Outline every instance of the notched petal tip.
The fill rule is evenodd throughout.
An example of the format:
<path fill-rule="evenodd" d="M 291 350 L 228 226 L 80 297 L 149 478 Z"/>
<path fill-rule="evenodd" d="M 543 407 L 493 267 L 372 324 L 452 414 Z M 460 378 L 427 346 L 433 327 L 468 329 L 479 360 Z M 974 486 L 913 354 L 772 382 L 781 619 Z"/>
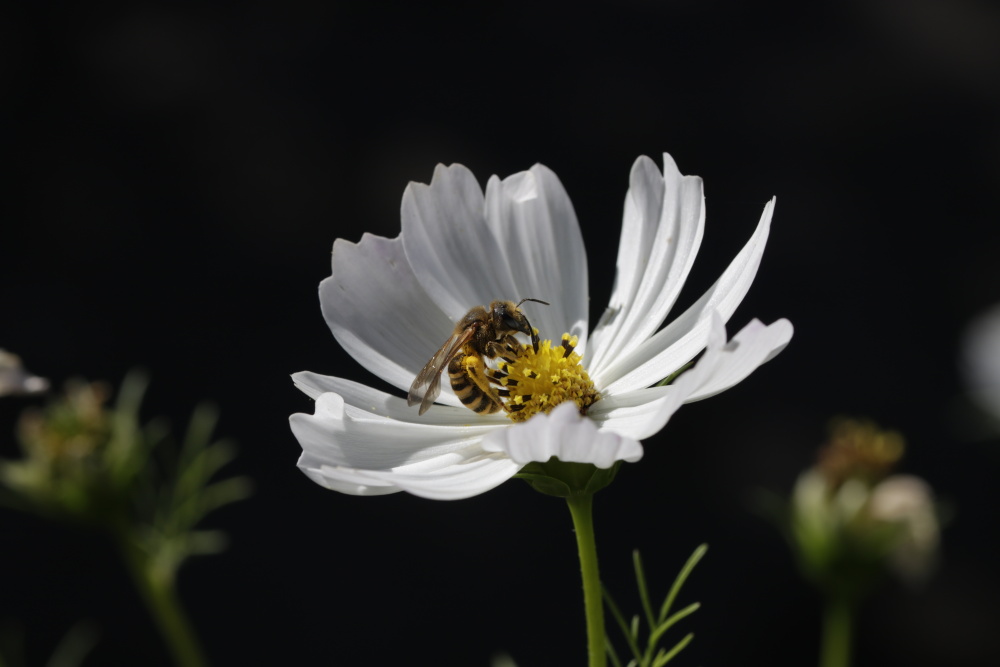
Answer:
<path fill-rule="evenodd" d="M 538 198 L 539 194 L 538 183 L 534 173 L 534 169 L 543 168 L 542 165 L 536 165 L 532 171 L 519 172 L 502 180 L 506 190 L 505 195 L 514 202 L 519 204 L 527 202 Z"/>
<path fill-rule="evenodd" d="M 772 359 L 788 345 L 794 329 L 788 319 L 780 319 L 767 326 L 755 318 L 726 343 L 724 326 L 719 315 L 713 314 L 711 335 L 705 354 L 691 370 L 681 376 L 674 384 L 686 394 L 685 402 L 693 402 L 721 393 L 742 381 L 760 366 Z"/>
<path fill-rule="evenodd" d="M 678 175 L 682 175 L 677 164 L 671 154 L 665 152 L 662 154 L 663 164 L 663 172 L 665 175 L 669 173 L 674 173 Z"/>

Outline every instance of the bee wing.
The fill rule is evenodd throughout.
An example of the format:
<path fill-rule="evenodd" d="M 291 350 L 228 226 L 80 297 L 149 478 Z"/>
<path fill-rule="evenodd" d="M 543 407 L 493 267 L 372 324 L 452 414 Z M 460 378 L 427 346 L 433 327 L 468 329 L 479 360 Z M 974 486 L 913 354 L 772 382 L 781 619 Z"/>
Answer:
<path fill-rule="evenodd" d="M 412 406 L 420 402 L 419 414 L 423 415 L 435 401 L 440 393 L 441 375 L 446 365 L 458 354 L 461 349 L 472 337 L 475 331 L 475 327 L 468 327 L 454 335 L 440 348 L 420 371 L 411 385 L 407 398 L 408 405 Z"/>

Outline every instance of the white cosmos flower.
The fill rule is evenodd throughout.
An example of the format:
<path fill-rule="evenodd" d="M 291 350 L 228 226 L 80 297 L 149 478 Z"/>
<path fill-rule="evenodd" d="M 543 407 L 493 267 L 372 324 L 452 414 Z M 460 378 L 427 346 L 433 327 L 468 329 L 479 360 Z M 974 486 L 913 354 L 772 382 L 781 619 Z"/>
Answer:
<path fill-rule="evenodd" d="M 745 295 L 757 271 L 769 230 L 775 200 L 768 203 L 750 240 L 718 280 L 702 297 L 665 327 L 660 328 L 686 280 L 702 239 L 705 213 L 701 178 L 681 175 L 670 155 L 665 155 L 662 174 L 651 159 L 641 156 L 632 167 L 617 260 L 617 277 L 609 306 L 588 339 L 587 259 L 575 211 L 557 176 L 541 164 L 502 180 L 491 176 L 484 193 L 471 172 L 461 165 L 437 166 L 430 185 L 410 183 L 402 196 L 402 232 L 394 240 L 365 233 L 359 244 L 337 239 L 332 252 L 332 275 L 320 284 L 321 309 L 336 339 L 361 365 L 405 393 L 424 364 L 448 338 L 458 320 L 473 306 L 531 297 L 551 302 L 547 307 L 528 302 L 523 308 L 542 339 L 558 340 L 564 332 L 579 338 L 575 349 L 601 397 L 582 418 L 572 401 L 515 425 L 503 412 L 481 416 L 462 406 L 444 376 L 438 404 L 421 416 L 401 398 L 346 379 L 302 372 L 293 375 L 295 385 L 315 400 L 315 414 L 293 414 L 290 425 L 303 450 L 298 465 L 315 483 L 349 494 L 372 495 L 404 491 L 428 498 L 457 499 L 482 493 L 513 477 L 524 464 L 552 458 L 609 468 L 618 460 L 637 462 L 643 451 L 639 441 L 659 431 L 681 404 L 707 398 L 736 384 L 786 346 L 793 330 L 784 318 L 768 326 L 754 319 L 727 343 L 724 325 Z M 698 363 L 668 386 L 653 386 L 704 351 Z"/>

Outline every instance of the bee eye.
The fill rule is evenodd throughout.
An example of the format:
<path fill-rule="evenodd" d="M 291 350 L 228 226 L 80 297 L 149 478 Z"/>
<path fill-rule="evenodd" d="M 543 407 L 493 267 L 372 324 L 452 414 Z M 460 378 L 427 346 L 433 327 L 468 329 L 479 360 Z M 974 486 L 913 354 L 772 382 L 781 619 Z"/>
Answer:
<path fill-rule="evenodd" d="M 515 329 L 515 330 L 519 329 L 519 323 L 514 318 L 509 315 L 505 315 L 503 318 L 504 325 L 511 329 Z"/>

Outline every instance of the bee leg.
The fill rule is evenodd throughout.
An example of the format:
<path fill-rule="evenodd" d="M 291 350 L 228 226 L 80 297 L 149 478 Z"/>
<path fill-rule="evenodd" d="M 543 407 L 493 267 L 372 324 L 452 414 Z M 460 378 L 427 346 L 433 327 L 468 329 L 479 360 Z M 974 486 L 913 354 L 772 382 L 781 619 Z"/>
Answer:
<path fill-rule="evenodd" d="M 493 359 L 503 354 L 506 348 L 504 343 L 507 337 L 505 337 L 497 341 L 491 341 L 487 343 L 486 342 L 484 355 L 489 358 Z"/>
<path fill-rule="evenodd" d="M 489 414 L 497 412 L 504 407 L 499 395 L 497 387 L 492 384 L 486 372 L 492 370 L 487 367 L 481 356 L 477 355 L 468 355 L 461 359 L 461 368 L 479 391 L 478 393 L 471 387 L 463 393 L 468 397 L 459 396 L 466 406 L 478 413 Z M 453 377 L 453 389 L 455 381 Z"/>
<path fill-rule="evenodd" d="M 510 334 L 497 341 L 487 343 L 486 356 L 492 359 L 498 358 L 502 359 L 508 363 L 513 363 L 515 358 L 519 356 L 523 348 L 520 342 Z"/>

